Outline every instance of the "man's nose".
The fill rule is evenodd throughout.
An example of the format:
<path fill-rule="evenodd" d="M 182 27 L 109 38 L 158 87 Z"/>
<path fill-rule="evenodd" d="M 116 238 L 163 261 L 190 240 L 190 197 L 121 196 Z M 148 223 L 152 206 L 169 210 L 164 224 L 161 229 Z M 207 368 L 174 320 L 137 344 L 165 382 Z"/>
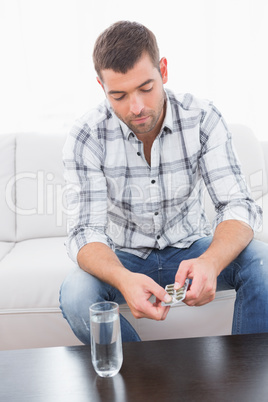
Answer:
<path fill-rule="evenodd" d="M 139 115 L 142 111 L 144 107 L 143 101 L 142 101 L 141 97 L 137 95 L 133 95 L 130 100 L 130 112 L 136 115 Z"/>

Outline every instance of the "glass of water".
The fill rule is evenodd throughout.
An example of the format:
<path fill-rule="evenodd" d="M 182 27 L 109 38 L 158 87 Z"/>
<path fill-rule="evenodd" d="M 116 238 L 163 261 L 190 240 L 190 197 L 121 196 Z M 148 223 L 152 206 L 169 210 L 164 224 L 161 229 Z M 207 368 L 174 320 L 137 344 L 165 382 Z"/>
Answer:
<path fill-rule="evenodd" d="M 112 377 L 118 373 L 122 365 L 123 359 L 121 334 L 119 310 L 118 304 L 114 302 L 99 302 L 90 306 L 90 323 L 91 345 L 91 354 L 93 367 L 99 376 L 104 377 Z"/>

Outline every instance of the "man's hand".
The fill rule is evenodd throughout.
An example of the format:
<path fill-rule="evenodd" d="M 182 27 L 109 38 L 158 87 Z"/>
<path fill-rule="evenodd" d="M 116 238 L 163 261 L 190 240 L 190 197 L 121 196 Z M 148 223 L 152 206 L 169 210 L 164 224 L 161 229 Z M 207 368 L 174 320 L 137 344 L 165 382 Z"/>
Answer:
<path fill-rule="evenodd" d="M 124 285 L 121 291 L 132 313 L 135 318 L 144 318 L 144 317 L 156 320 L 164 320 L 168 313 L 170 307 L 168 306 L 166 307 L 161 305 L 161 301 L 169 302 L 171 300 L 171 296 L 167 294 L 167 292 L 153 280 L 149 277 L 143 274 L 133 273 L 129 272 L 127 279 L 124 281 Z M 156 299 L 155 303 L 151 303 L 149 299 L 152 295 L 156 295 Z"/>
<path fill-rule="evenodd" d="M 206 251 L 199 257 L 195 259 L 186 260 L 182 261 L 175 277 L 175 283 L 174 288 L 176 289 L 182 286 L 187 278 L 192 279 L 192 283 L 186 294 L 185 303 L 190 306 L 200 306 L 212 301 L 215 297 L 217 282 L 217 278 L 221 271 L 232 262 L 249 243 L 253 237 L 253 232 L 250 226 L 243 222 L 235 220 L 228 220 L 222 222 L 216 227 L 212 242 Z"/>
<path fill-rule="evenodd" d="M 187 305 L 192 306 L 200 306 L 208 303 L 212 301 L 215 297 L 217 282 L 217 272 L 215 268 L 211 263 L 201 256 L 201 257 L 194 259 L 186 260 L 182 261 L 175 277 L 175 289 L 176 289 L 182 286 L 187 278 L 192 279 L 192 283 L 189 288 L 186 294 L 184 301 Z"/>
<path fill-rule="evenodd" d="M 121 291 L 135 318 L 140 318 L 145 317 L 157 320 L 164 320 L 169 310 L 169 306 L 166 307 L 161 305 L 161 301 L 169 302 L 172 298 L 165 290 L 149 277 L 145 275 L 131 272 L 123 266 L 114 252 L 105 244 L 96 242 L 88 244 L 81 248 L 78 254 L 78 260 L 79 266 L 87 272 L 110 284 Z M 155 303 L 151 303 L 149 300 L 152 294 L 157 297 Z"/>

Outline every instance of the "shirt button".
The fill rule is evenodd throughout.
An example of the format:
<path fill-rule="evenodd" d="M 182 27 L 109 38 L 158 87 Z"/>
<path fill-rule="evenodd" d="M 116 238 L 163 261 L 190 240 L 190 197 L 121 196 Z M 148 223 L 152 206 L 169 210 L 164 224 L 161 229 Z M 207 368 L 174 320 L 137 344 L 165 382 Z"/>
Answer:
<path fill-rule="evenodd" d="M 155 212 L 154 215 L 156 216 L 160 213 L 157 212 Z"/>
<path fill-rule="evenodd" d="M 151 183 L 154 184 L 155 182 L 155 180 L 151 180 Z"/>
<path fill-rule="evenodd" d="M 159 235 L 157 235 L 157 239 L 160 239 L 161 236 Z"/>
<path fill-rule="evenodd" d="M 141 153 L 139 152 L 136 153 L 138 154 L 136 155 L 141 156 Z"/>

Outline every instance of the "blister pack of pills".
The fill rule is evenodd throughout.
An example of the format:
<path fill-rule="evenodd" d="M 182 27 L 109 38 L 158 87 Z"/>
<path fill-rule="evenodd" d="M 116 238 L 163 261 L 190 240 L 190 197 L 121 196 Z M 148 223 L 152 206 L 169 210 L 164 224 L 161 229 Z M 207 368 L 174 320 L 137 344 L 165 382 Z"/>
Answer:
<path fill-rule="evenodd" d="M 169 302 L 168 303 L 162 302 L 162 306 L 174 306 L 178 304 L 182 301 L 183 301 L 186 295 L 187 290 L 189 285 L 189 279 L 186 279 L 186 280 L 183 286 L 177 290 L 174 290 L 174 284 L 170 284 L 165 287 L 166 292 L 172 297 L 172 300 Z"/>

